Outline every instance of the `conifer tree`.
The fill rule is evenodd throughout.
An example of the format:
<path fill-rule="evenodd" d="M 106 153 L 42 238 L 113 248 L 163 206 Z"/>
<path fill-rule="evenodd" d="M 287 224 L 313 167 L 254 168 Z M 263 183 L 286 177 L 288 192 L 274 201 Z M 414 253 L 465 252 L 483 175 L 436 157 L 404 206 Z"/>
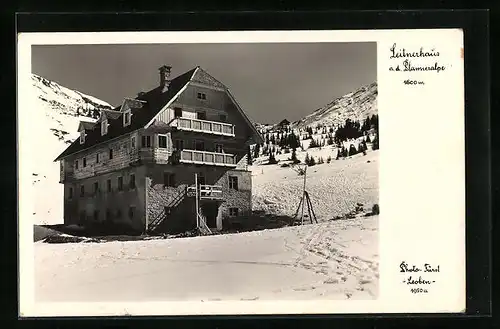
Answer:
<path fill-rule="evenodd" d="M 355 144 L 351 144 L 349 149 L 348 156 L 351 156 L 357 154 L 358 152 L 355 146 L 353 145 Z"/>
<path fill-rule="evenodd" d="M 257 143 L 254 148 L 254 153 L 253 158 L 258 158 L 260 154 L 260 144 Z"/>
<path fill-rule="evenodd" d="M 342 147 L 342 155 L 344 158 L 348 156 L 348 152 L 347 147 L 346 149 L 343 145 Z"/>
<path fill-rule="evenodd" d="M 372 150 L 378 150 L 379 148 L 379 140 L 377 134 L 374 138 L 373 142 L 372 143 Z"/>
<path fill-rule="evenodd" d="M 274 153 L 270 152 L 268 162 L 270 164 L 274 164 L 278 163 L 274 155 Z"/>
<path fill-rule="evenodd" d="M 291 156 L 291 159 L 294 164 L 299 163 L 300 163 L 300 159 L 299 161 L 296 154 L 296 150 L 297 149 L 293 148 Z"/>
<path fill-rule="evenodd" d="M 310 157 L 309 157 L 308 153 L 306 153 L 306 157 L 305 158 L 304 163 L 309 166 L 310 161 Z"/>
<path fill-rule="evenodd" d="M 368 148 L 367 147 L 366 141 L 363 140 L 361 144 L 362 146 L 362 151 L 367 151 Z"/>

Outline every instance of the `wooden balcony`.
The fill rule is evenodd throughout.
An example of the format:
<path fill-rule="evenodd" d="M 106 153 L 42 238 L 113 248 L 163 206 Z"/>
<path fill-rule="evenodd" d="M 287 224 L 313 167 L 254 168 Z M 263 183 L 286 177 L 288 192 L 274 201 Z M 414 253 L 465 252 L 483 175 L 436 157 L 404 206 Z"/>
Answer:
<path fill-rule="evenodd" d="M 222 186 L 212 185 L 199 185 L 200 200 L 222 200 L 223 198 L 223 193 Z M 195 197 L 196 195 L 196 189 L 195 185 L 192 185 L 187 187 L 187 196 L 190 197 Z"/>
<path fill-rule="evenodd" d="M 196 119 L 178 117 L 172 121 L 171 125 L 175 127 L 179 130 L 198 132 L 212 134 L 217 135 L 228 136 L 235 137 L 234 129 L 234 125 L 227 123 Z"/>
<path fill-rule="evenodd" d="M 190 150 L 184 149 L 179 152 L 178 161 L 181 163 L 188 163 L 209 165 L 222 166 L 232 167 L 236 167 L 236 156 L 232 154 L 219 153 L 204 151 Z"/>

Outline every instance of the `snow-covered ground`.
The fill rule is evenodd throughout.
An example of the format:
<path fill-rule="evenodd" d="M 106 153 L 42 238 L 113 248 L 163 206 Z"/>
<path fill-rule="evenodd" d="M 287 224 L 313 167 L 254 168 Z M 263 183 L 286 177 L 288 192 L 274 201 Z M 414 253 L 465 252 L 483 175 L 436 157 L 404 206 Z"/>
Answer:
<path fill-rule="evenodd" d="M 306 155 L 312 156 L 317 160 L 320 156 L 325 160 L 325 164 L 318 164 L 307 168 L 307 174 L 306 189 L 310 196 L 314 210 L 319 221 L 328 220 L 337 216 L 341 216 L 354 210 L 357 203 L 362 203 L 366 209 L 370 209 L 374 204 L 378 204 L 378 167 L 379 151 L 368 150 L 366 157 L 360 154 L 341 160 L 335 160 L 337 151 L 329 147 L 307 149 L 303 152 L 297 152 L 297 158 L 303 162 Z M 252 165 L 253 203 L 253 210 L 262 211 L 278 215 L 293 216 L 296 210 L 302 194 L 304 176 L 299 176 L 295 171 L 288 167 L 282 168 L 280 163 L 273 165 Z M 275 157 L 283 161 L 290 157 L 290 154 L 280 154 Z M 267 161 L 267 157 L 258 158 L 256 163 Z M 332 162 L 326 163 L 327 156 L 332 156 Z"/>
<path fill-rule="evenodd" d="M 378 294 L 378 215 L 271 230 L 203 237 L 161 240 L 98 243 L 50 244 L 35 242 L 35 297 L 37 301 L 135 301 L 160 301 L 183 300 L 199 301 L 218 300 L 258 300 L 365 299 L 375 299 Z"/>

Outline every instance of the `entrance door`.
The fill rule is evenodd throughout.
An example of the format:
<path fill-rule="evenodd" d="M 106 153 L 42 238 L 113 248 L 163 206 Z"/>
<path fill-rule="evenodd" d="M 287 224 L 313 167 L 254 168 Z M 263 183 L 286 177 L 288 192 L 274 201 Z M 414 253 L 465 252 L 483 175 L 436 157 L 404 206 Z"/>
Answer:
<path fill-rule="evenodd" d="M 208 202 L 201 205 L 201 209 L 203 213 L 203 214 L 206 218 L 206 223 L 209 228 L 215 228 L 217 225 L 216 220 L 218 212 L 218 204 L 215 202 Z"/>

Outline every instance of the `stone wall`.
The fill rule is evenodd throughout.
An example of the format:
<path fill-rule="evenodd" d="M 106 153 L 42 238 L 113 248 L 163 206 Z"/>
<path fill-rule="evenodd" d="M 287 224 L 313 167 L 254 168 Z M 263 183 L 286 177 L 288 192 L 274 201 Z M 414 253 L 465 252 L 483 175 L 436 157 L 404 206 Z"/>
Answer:
<path fill-rule="evenodd" d="M 222 185 L 224 200 L 219 206 L 217 218 L 217 228 L 221 229 L 223 225 L 223 221 L 229 217 L 229 208 L 238 208 L 240 216 L 248 216 L 251 212 L 251 197 L 252 191 L 251 172 L 242 170 L 229 170 L 225 168 L 210 166 L 178 165 L 157 165 L 148 167 L 147 172 L 146 184 L 147 192 L 147 217 L 149 222 L 153 221 L 172 201 L 178 194 L 183 192 L 187 186 L 194 185 L 194 177 L 195 173 L 202 174 L 205 178 L 205 184 L 210 185 Z M 171 226 L 180 227 L 192 227 L 196 222 L 194 202 L 194 197 L 187 197 L 171 215 L 168 220 Z M 163 185 L 163 172 L 175 173 L 176 186 L 170 187 Z M 229 176 L 234 176 L 238 177 L 238 190 L 229 189 Z M 177 220 L 176 224 L 172 223 Z"/>
<path fill-rule="evenodd" d="M 223 192 L 225 201 L 219 209 L 219 216 L 221 221 L 231 218 L 229 212 L 229 208 L 238 208 L 239 217 L 244 217 L 250 215 L 251 213 L 252 181 L 251 172 L 243 170 L 229 170 L 215 184 L 223 186 Z M 236 176 L 238 180 L 238 190 L 236 190 L 229 188 L 229 176 Z"/>

